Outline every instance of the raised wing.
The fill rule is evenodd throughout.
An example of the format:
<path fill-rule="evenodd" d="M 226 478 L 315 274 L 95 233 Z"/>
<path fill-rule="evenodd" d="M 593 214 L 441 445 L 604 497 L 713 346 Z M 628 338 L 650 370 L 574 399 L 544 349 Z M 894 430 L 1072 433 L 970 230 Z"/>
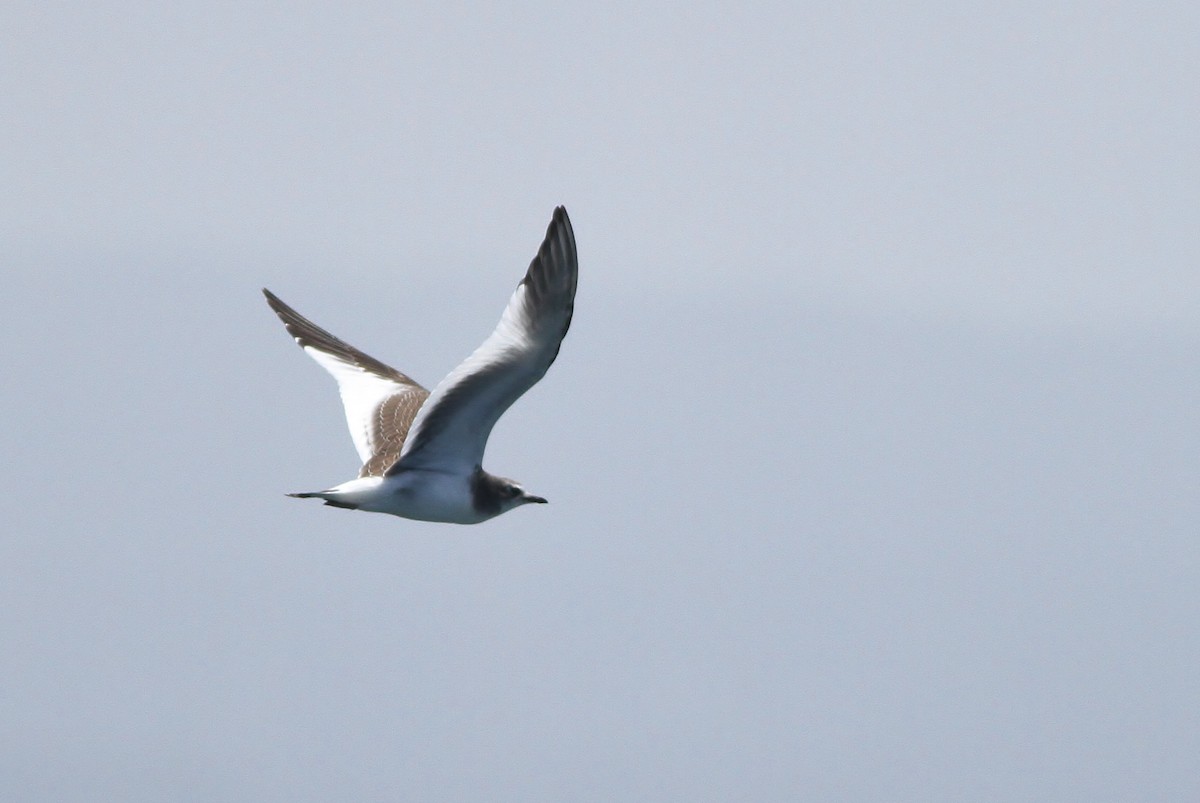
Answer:
<path fill-rule="evenodd" d="M 381 476 L 398 458 L 414 418 L 429 394 L 427 390 L 407 376 L 346 343 L 302 316 L 265 288 L 263 292 L 269 304 L 301 347 L 336 379 L 344 406 L 347 423 L 357 451 L 363 463 L 359 476 Z"/>
<path fill-rule="evenodd" d="M 578 271 L 575 239 L 566 209 L 557 207 L 541 247 L 512 296 L 493 334 L 439 384 L 419 412 L 396 465 L 388 474 L 407 468 L 422 468 L 467 474 L 481 464 L 486 442 L 495 423 L 503 412 L 544 375 L 554 360 L 571 321 Z"/>

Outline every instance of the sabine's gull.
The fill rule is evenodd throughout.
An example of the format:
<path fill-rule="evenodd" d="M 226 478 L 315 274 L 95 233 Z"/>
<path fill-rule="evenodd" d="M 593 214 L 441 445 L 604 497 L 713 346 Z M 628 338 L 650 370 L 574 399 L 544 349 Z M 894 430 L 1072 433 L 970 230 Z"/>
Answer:
<path fill-rule="evenodd" d="M 575 238 L 566 209 L 557 207 L 541 247 L 509 301 L 494 331 L 474 352 L 438 384 L 432 393 L 404 374 L 362 352 L 300 315 L 268 290 L 262 292 L 297 344 L 337 380 L 352 439 L 363 464 L 358 477 L 323 491 L 288 494 L 300 498 L 319 498 L 336 507 L 386 513 L 411 519 L 468 524 L 479 523 L 526 503 L 544 503 L 548 500 L 528 493 L 519 483 L 483 471 L 481 463 L 488 437 L 499 416 L 544 375 L 556 357 L 571 320 L 578 272 Z"/>

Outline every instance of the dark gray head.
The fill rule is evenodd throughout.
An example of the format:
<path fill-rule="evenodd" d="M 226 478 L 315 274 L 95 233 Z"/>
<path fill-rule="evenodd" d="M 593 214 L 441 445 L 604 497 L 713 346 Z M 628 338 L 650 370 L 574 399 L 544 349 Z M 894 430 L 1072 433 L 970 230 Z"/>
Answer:
<path fill-rule="evenodd" d="M 478 467 L 471 479 L 472 502 L 475 510 L 489 518 L 528 503 L 547 504 L 546 499 L 526 492 L 518 482 L 489 474 Z"/>

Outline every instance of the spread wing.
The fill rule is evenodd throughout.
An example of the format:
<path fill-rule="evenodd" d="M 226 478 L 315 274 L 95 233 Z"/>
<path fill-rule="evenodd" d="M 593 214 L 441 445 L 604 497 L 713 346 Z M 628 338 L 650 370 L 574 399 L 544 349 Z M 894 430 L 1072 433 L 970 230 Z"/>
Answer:
<path fill-rule="evenodd" d="M 397 463 L 389 473 L 408 468 L 421 468 L 467 474 L 481 464 L 486 442 L 496 421 L 515 401 L 544 375 L 554 360 L 571 321 L 578 269 L 575 239 L 566 209 L 557 207 L 541 247 L 512 296 L 493 334 L 437 386 L 416 416 Z"/>
<path fill-rule="evenodd" d="M 429 394 L 426 389 L 402 373 L 360 351 L 303 317 L 268 290 L 262 289 L 268 302 L 297 343 L 337 380 L 350 433 L 363 464 L 359 477 L 381 476 L 398 458 L 415 416 Z"/>

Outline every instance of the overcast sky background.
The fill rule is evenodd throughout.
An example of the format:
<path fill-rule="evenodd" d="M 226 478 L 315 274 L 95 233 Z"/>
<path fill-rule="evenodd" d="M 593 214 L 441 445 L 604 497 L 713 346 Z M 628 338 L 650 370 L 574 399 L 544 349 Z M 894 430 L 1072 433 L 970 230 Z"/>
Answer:
<path fill-rule="evenodd" d="M 0 14 L 0 333 L 4 338 L 0 479 L 0 799 L 28 801 L 625 800 L 1200 800 L 1200 441 L 1197 424 L 1200 341 L 1200 13 L 1195 3 L 1011 3 L 987 11 L 955 4 L 707 5 L 172 4 L 7 2 Z M 431 387 L 489 333 L 560 202 L 572 213 L 582 269 L 574 324 L 549 375 L 499 422 L 485 464 L 551 500 L 469 528 L 327 509 L 282 496 L 347 480 L 358 470 L 333 382 L 294 345 L 258 294 L 265 285 L 323 326 Z"/>

